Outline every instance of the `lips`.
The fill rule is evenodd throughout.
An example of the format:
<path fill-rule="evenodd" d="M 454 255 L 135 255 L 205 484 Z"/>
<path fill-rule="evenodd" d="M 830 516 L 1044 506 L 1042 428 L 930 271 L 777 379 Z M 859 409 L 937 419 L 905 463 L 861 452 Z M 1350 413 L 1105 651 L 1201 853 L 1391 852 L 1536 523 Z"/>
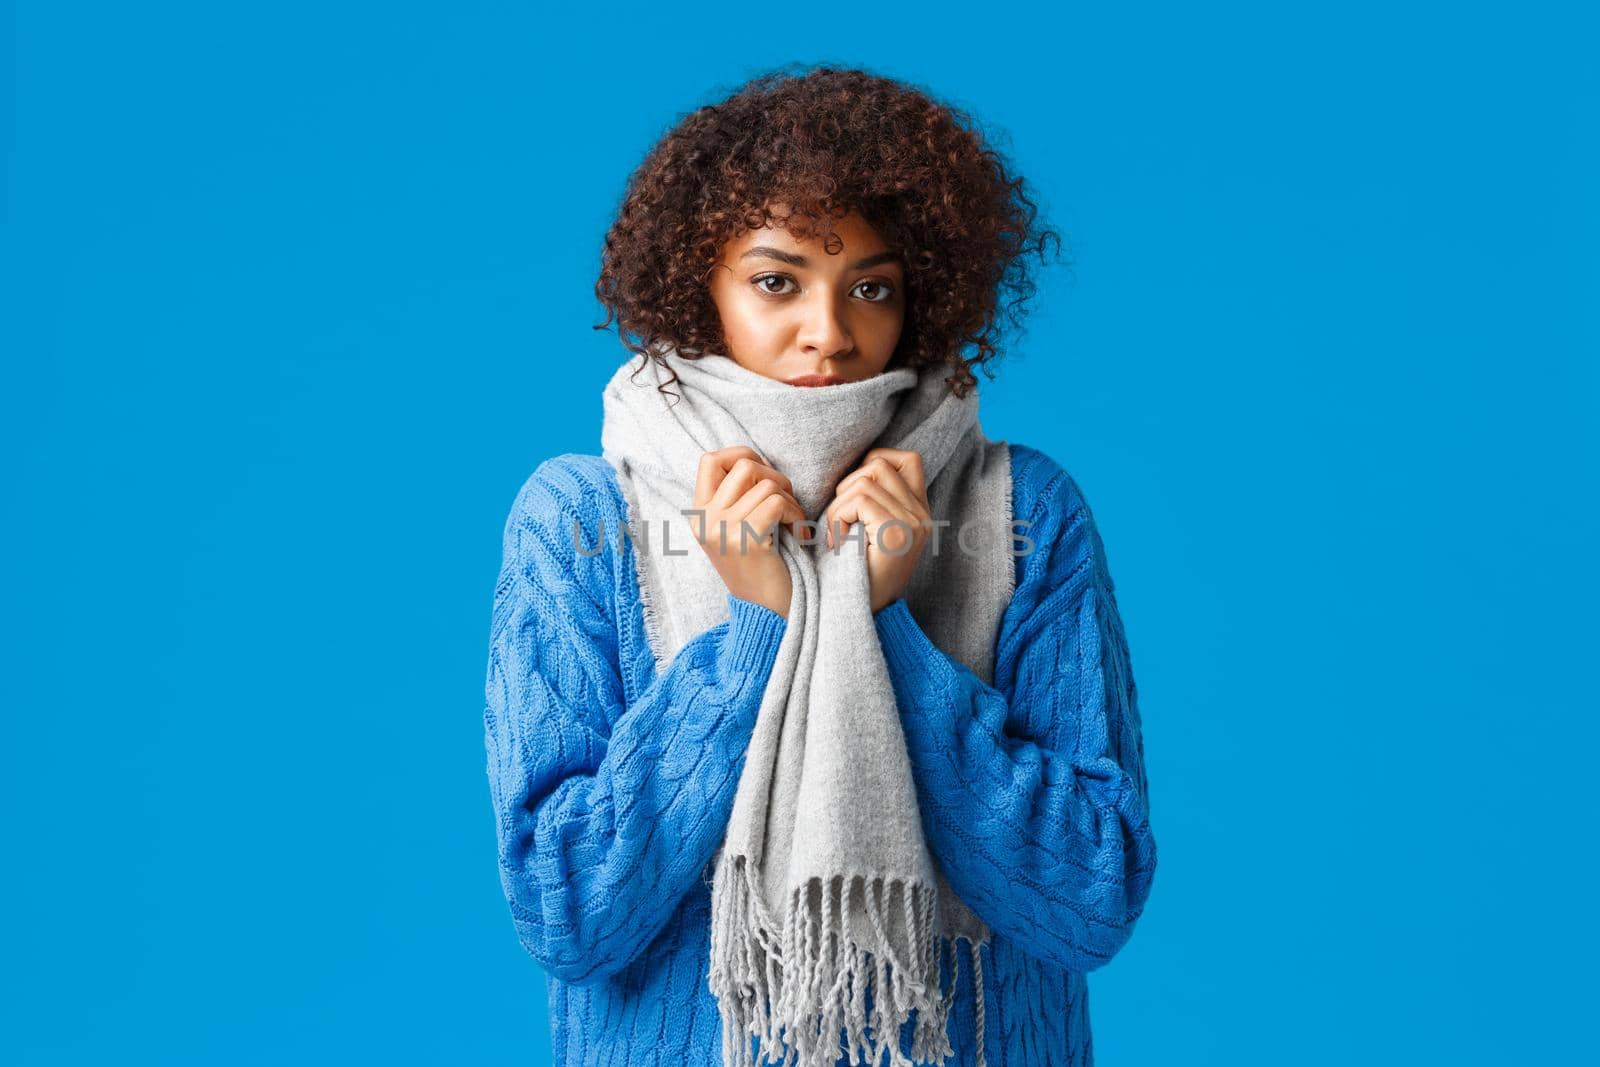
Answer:
<path fill-rule="evenodd" d="M 844 384 L 846 380 L 835 375 L 827 375 L 809 374 L 787 379 L 788 384 L 805 387 L 818 387 L 831 385 Z"/>

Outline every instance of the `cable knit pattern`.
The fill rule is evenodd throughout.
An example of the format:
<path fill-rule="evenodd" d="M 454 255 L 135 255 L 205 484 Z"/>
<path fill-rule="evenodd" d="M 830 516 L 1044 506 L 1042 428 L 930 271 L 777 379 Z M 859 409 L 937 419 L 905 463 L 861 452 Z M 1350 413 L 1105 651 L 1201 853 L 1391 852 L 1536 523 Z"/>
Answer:
<path fill-rule="evenodd" d="M 646 638 L 632 543 L 619 535 L 628 515 L 611 466 L 598 456 L 567 454 L 543 462 L 518 493 L 504 529 L 502 566 L 494 595 L 484 721 L 502 886 L 523 948 L 546 970 L 554 1062 L 562 1067 L 720 1064 L 721 1032 L 716 1002 L 707 985 L 711 859 L 722 840 L 762 694 L 788 621 L 763 606 L 729 595 L 730 618 L 688 642 L 660 673 Z M 1156 864 L 1135 683 L 1106 557 L 1088 506 L 1071 476 L 1038 450 L 1012 443 L 1013 503 L 1034 549 L 1017 558 L 1017 587 L 1002 623 L 993 688 L 931 643 L 901 598 L 877 613 L 876 623 L 901 711 L 927 841 L 950 883 L 993 931 L 985 952 L 986 1057 L 995 1066 L 1094 1064 L 1085 973 L 1108 962 L 1129 938 L 1150 892 Z M 961 951 L 949 1032 L 958 1066 L 976 1062 L 971 962 Z M 900 1045 L 909 1054 L 909 1023 Z"/>

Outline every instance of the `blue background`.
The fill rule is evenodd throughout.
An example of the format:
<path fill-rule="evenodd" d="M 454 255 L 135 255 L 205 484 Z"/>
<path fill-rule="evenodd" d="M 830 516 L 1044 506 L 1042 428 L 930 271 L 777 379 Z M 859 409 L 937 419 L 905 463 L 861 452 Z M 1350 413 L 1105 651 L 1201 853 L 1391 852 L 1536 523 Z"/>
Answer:
<path fill-rule="evenodd" d="M 1104 533 L 1140 681 L 1160 864 L 1150 907 L 1127 950 L 1089 981 L 1100 1064 L 1577 1063 L 1594 1049 L 1593 697 L 1597 297 L 1596 15 L 1579 4 L 1076 5 L 1052 14 L 978 7 L 750 5 L 698 26 L 689 10 L 600 8 L 570 21 L 513 5 L 54 3 L 16 6 L 7 56 L 3 470 L 6 877 L 2 1059 L 17 1064 L 544 1063 L 544 974 L 519 948 L 498 882 L 480 719 L 490 605 L 504 517 L 522 480 L 549 454 L 598 450 L 599 389 L 623 355 L 592 296 L 600 243 L 631 168 L 680 114 L 787 60 L 851 63 L 922 84 L 983 120 L 1069 241 L 1073 267 L 1046 270 L 1034 315 L 983 394 L 986 431 L 1047 450 L 1078 477 Z"/>

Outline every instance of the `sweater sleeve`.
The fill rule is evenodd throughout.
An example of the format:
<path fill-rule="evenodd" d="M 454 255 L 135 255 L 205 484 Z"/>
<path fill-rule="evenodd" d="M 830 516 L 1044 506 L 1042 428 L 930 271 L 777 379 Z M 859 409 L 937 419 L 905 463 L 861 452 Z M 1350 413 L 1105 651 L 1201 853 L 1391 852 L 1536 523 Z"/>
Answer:
<path fill-rule="evenodd" d="M 901 597 L 875 616 L 901 713 L 928 842 L 952 887 L 987 924 L 1037 956 L 1082 973 L 1105 965 L 1129 939 L 1151 889 L 1158 854 L 1150 824 L 1137 694 L 1110 573 L 1091 513 L 1071 477 L 1047 459 L 1042 487 L 1023 533 L 1034 541 L 999 633 L 994 688 L 932 643 Z"/>
<path fill-rule="evenodd" d="M 505 526 L 501 569 L 494 596 L 484 720 L 501 881 L 521 944 L 547 971 L 570 983 L 594 982 L 624 969 L 661 932 L 722 841 L 759 702 L 788 620 L 767 607 L 729 595 L 729 618 L 687 642 L 663 671 L 626 706 L 618 657 L 613 550 L 586 557 L 576 549 L 599 545 L 602 509 L 556 461 L 547 461 L 522 488 Z M 621 536 L 609 522 L 604 537 Z"/>

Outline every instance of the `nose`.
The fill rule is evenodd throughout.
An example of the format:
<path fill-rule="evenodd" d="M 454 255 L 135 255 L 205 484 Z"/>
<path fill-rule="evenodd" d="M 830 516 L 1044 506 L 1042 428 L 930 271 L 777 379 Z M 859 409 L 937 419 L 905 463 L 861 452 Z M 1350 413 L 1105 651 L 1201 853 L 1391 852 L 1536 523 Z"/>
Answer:
<path fill-rule="evenodd" d="M 845 318 L 831 293 L 821 291 L 804 309 L 798 340 L 801 349 L 811 356 L 821 359 L 844 358 L 853 351 L 853 339 Z"/>

